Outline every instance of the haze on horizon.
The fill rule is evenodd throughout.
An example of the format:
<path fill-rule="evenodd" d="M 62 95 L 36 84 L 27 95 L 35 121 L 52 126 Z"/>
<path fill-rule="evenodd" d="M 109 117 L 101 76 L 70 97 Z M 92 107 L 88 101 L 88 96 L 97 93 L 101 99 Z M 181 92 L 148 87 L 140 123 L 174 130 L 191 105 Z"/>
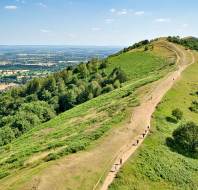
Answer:
<path fill-rule="evenodd" d="M 194 0 L 185 1 L 173 0 L 160 1 L 152 0 L 102 0 L 98 1 L 88 0 L 18 0 L 2 0 L 0 3 L 0 24 L 1 28 L 0 33 L 0 44 L 3 45 L 92 45 L 125 46 L 139 40 L 155 38 L 161 36 L 175 35 L 186 36 L 198 36 L 198 27 L 196 18 L 198 17 L 197 6 L 198 8 L 198 1 Z"/>

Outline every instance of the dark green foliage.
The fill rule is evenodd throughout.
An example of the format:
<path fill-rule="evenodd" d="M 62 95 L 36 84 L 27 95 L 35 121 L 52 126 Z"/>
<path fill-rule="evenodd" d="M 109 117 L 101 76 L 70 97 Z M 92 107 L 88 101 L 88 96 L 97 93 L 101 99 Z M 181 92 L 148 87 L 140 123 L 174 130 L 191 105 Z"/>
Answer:
<path fill-rule="evenodd" d="M 177 109 L 172 110 L 172 116 L 174 116 L 175 117 L 177 121 L 182 119 L 183 115 L 183 113 L 180 109 L 176 108 Z"/>
<path fill-rule="evenodd" d="M 54 111 L 49 104 L 43 101 L 34 101 L 36 102 L 26 103 L 24 104 L 20 107 L 19 112 L 23 112 L 26 113 L 31 114 L 31 113 L 35 115 L 39 118 L 41 122 L 43 122 L 47 121 L 51 119 L 56 115 Z"/>
<path fill-rule="evenodd" d="M 76 102 L 76 95 L 74 91 L 72 90 L 69 91 L 69 92 L 61 96 L 60 95 L 59 102 L 59 108 L 60 112 L 63 112 L 74 107 Z"/>
<path fill-rule="evenodd" d="M 167 39 L 168 39 L 168 41 L 175 43 L 180 44 L 186 47 L 187 48 L 194 50 L 198 50 L 198 39 L 194 37 L 185 38 L 183 39 L 178 36 L 174 37 L 176 36 L 171 37 L 170 35 Z"/>
<path fill-rule="evenodd" d="M 149 50 L 149 46 L 145 46 L 144 51 L 148 51 Z"/>
<path fill-rule="evenodd" d="M 148 40 L 145 40 L 141 41 L 137 43 L 133 44 L 133 45 L 126 48 L 125 48 L 119 52 L 110 56 L 111 57 L 119 55 L 123 53 L 125 53 L 137 48 L 140 48 L 145 46 L 149 47 L 147 45 L 151 44 L 150 43 L 150 41 Z"/>
<path fill-rule="evenodd" d="M 0 128 L 0 146 L 5 145 L 11 142 L 15 137 L 14 133 L 11 128 L 6 126 L 7 127 Z"/>
<path fill-rule="evenodd" d="M 190 108 L 189 109 L 193 112 L 198 113 L 198 103 L 195 99 L 195 101 L 193 101 Z"/>
<path fill-rule="evenodd" d="M 47 155 L 48 156 L 44 158 L 45 163 L 46 162 L 58 159 L 60 157 L 58 155 L 54 153 L 51 153 Z"/>
<path fill-rule="evenodd" d="M 112 84 L 107 84 L 109 85 L 106 85 L 103 89 L 102 93 L 107 93 L 113 90 L 114 90 L 114 88 Z"/>
<path fill-rule="evenodd" d="M 1 179 L 11 174 L 8 172 L 0 172 L 0 179 Z"/>
<path fill-rule="evenodd" d="M 101 62 L 103 63 L 101 63 L 99 68 L 102 69 L 108 68 L 107 67 L 108 63 L 107 59 L 106 59 Z"/>
<path fill-rule="evenodd" d="M 70 68 L 41 79 L 37 78 L 20 87 L 8 91 L 0 95 L 0 127 L 3 127 L 0 136 L 1 141 L 0 145 L 4 145 L 10 142 L 14 137 L 18 137 L 35 126 L 39 124 L 47 121 L 54 117 L 55 115 L 70 109 L 81 103 L 96 97 L 103 93 L 106 93 L 120 87 L 121 83 L 126 82 L 127 78 L 125 73 L 120 68 L 116 68 L 108 75 L 106 74 L 104 69 L 108 66 L 107 59 L 101 61 L 97 59 L 93 59 L 86 63 L 82 63 L 74 68 Z M 6 132 L 4 133 L 5 128 Z"/>
<path fill-rule="evenodd" d="M 185 149 L 188 152 L 194 153 L 198 152 L 198 125 L 193 122 L 189 122 L 187 123 L 182 125 L 173 132 L 173 135 L 174 143 L 180 147 L 181 149 Z"/>
<path fill-rule="evenodd" d="M 39 79 L 33 79 L 32 81 L 27 83 L 26 92 L 26 94 L 32 94 L 36 92 L 40 89 L 40 83 Z"/>

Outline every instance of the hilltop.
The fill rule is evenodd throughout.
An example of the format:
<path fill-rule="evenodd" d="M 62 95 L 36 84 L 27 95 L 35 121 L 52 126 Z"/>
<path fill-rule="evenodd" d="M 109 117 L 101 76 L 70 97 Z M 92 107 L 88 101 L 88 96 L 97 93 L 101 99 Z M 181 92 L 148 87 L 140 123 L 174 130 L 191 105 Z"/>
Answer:
<path fill-rule="evenodd" d="M 131 116 L 138 106 L 149 99 L 154 90 L 156 85 L 160 85 L 171 72 L 178 71 L 182 52 L 186 53 L 186 59 L 190 60 L 191 56 L 190 52 L 179 46 L 175 45 L 164 39 L 158 39 L 151 41 L 143 41 L 132 46 L 104 60 L 93 60 L 84 64 L 83 63 L 74 68 L 68 68 L 63 71 L 50 76 L 45 79 L 36 79 L 19 88 L 15 88 L 1 95 L 1 104 L 8 109 L 1 110 L 1 127 L 7 129 L 0 132 L 2 146 L 0 148 L 0 189 L 37 189 L 92 189 L 100 177 L 104 178 L 113 163 L 116 156 L 122 148 L 138 135 L 146 125 L 144 123 L 137 125 L 131 127 Z M 24 114 L 28 112 L 31 113 L 31 118 Z M 15 108 L 10 107 L 14 102 Z M 185 64 L 189 64 L 189 60 Z"/>

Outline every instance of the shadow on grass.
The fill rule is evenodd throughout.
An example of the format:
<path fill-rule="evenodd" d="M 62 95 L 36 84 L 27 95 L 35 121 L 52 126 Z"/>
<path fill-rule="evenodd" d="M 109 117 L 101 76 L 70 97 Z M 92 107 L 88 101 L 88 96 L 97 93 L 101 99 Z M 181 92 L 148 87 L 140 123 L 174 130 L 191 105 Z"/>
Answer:
<path fill-rule="evenodd" d="M 175 152 L 184 156 L 195 159 L 198 159 L 198 153 L 196 152 L 197 153 L 190 152 L 185 148 L 177 144 L 176 144 L 174 139 L 170 137 L 166 138 L 166 145 L 169 147 L 172 152 Z"/>
<path fill-rule="evenodd" d="M 168 116 L 167 118 L 166 116 L 166 121 L 172 123 L 176 124 L 177 122 L 177 120 L 173 118 Z"/>

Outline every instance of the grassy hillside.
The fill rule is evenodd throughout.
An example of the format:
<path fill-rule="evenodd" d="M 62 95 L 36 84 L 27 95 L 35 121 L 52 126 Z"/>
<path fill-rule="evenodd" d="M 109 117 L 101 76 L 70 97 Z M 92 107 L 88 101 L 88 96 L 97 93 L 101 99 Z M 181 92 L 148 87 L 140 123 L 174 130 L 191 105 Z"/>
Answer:
<path fill-rule="evenodd" d="M 130 79 L 134 79 L 141 78 L 148 75 L 149 72 L 150 76 L 152 74 L 156 74 L 158 73 L 166 67 L 167 67 L 167 63 L 166 60 L 160 57 L 156 57 L 156 55 L 151 51 L 135 51 L 133 52 L 127 52 L 117 56 L 108 58 L 110 63 L 111 63 L 108 68 L 108 72 L 109 74 L 113 67 L 120 67 L 125 71 L 127 75 Z"/>
<path fill-rule="evenodd" d="M 49 165 L 49 161 L 58 159 L 64 156 L 78 152 L 87 149 L 90 145 L 94 145 L 94 142 L 99 139 L 110 131 L 117 127 L 121 127 L 123 122 L 129 118 L 132 108 L 138 104 L 138 98 L 136 95 L 135 90 L 139 87 L 158 79 L 175 67 L 172 64 L 161 56 L 151 51 L 139 51 L 141 52 L 131 51 L 120 55 L 109 58 L 109 63 L 106 69 L 107 73 L 116 67 L 120 66 L 128 75 L 130 80 L 121 86 L 122 87 L 111 92 L 97 97 L 63 113 L 43 124 L 36 126 L 17 139 L 5 146 L 0 147 L 0 189 L 6 189 L 11 185 L 12 189 L 16 189 L 21 181 L 19 180 L 12 182 L 13 179 L 20 174 L 20 179 L 23 181 L 30 179 L 32 174 L 22 175 L 26 171 L 34 169 L 37 173 L 41 167 L 46 167 Z"/>
<path fill-rule="evenodd" d="M 192 101 L 198 99 L 195 93 L 198 89 L 198 63 L 189 67 L 182 75 L 182 77 L 167 94 L 157 109 L 153 116 L 151 133 L 142 146 L 131 159 L 127 162 L 119 173 L 116 179 L 109 189 L 112 190 L 140 190 L 144 189 L 151 190 L 159 189 L 164 190 L 179 190 L 188 189 L 194 190 L 198 189 L 198 160 L 185 156 L 174 151 L 167 146 L 166 141 L 168 137 L 171 137 L 173 131 L 182 123 L 188 121 L 193 121 L 198 123 L 198 114 L 189 110 L 189 108 L 192 104 Z M 171 122 L 166 118 L 171 117 L 171 113 L 174 108 L 179 108 L 184 112 L 184 117 L 182 121 L 178 123 Z"/>

